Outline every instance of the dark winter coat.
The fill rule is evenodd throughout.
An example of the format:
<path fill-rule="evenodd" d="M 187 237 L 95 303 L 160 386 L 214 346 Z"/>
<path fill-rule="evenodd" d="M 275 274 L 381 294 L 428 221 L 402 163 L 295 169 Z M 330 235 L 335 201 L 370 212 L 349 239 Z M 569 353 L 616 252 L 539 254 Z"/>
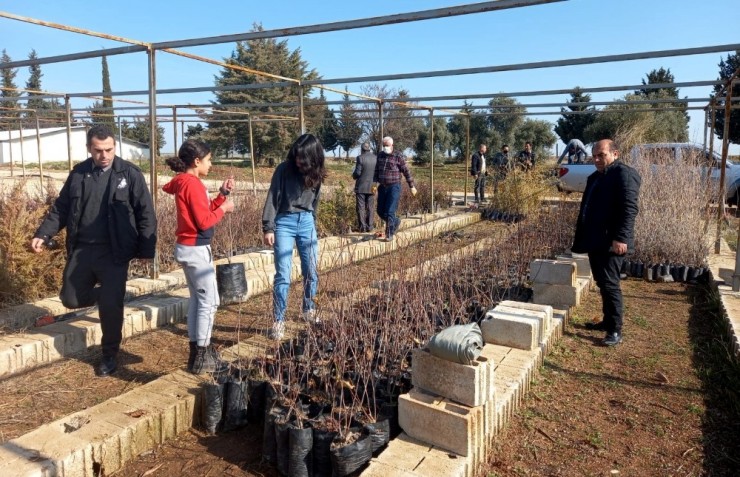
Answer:
<path fill-rule="evenodd" d="M 471 161 L 470 172 L 472 176 L 477 176 L 481 173 L 482 165 L 481 155 L 480 151 L 478 151 L 472 155 Z M 482 155 L 485 157 L 485 154 Z"/>
<path fill-rule="evenodd" d="M 134 258 L 150 259 L 155 257 L 157 221 L 151 196 L 141 170 L 134 165 L 116 156 L 112 162 L 109 180 L 108 211 L 108 231 L 113 258 L 116 263 L 125 263 Z M 80 221 L 82 216 L 85 179 L 89 179 L 95 166 L 91 157 L 73 167 L 52 207 L 33 237 L 45 239 L 55 236 L 63 227 L 67 229 L 66 247 L 68 256 L 76 246 Z"/>
<path fill-rule="evenodd" d="M 355 167 L 351 176 L 356 180 L 354 192 L 364 194 L 372 194 L 373 177 L 377 161 L 377 157 L 372 152 L 368 151 L 358 156 L 357 155 Z"/>
<path fill-rule="evenodd" d="M 572 251 L 578 253 L 607 253 L 612 245 L 612 240 L 627 244 L 628 251 L 634 251 L 634 225 L 638 210 L 638 201 L 641 179 L 636 170 L 616 160 L 607 167 L 603 173 L 596 171 L 588 177 L 580 208 Z"/>

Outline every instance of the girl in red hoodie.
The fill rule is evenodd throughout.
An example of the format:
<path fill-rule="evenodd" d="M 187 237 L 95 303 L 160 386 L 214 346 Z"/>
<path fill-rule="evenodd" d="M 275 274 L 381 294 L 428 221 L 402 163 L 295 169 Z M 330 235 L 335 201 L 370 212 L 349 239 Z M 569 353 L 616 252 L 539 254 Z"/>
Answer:
<path fill-rule="evenodd" d="M 223 218 L 224 214 L 233 211 L 234 203 L 227 197 L 234 187 L 234 179 L 230 178 L 223 182 L 218 196 L 210 201 L 207 190 L 200 178 L 207 176 L 211 165 L 211 155 L 209 147 L 204 143 L 193 140 L 186 140 L 179 149 L 178 156 L 166 160 L 167 164 L 177 175 L 163 187 L 164 191 L 175 196 L 177 212 L 177 222 L 175 256 L 176 262 L 182 266 L 190 293 L 190 297 L 187 316 L 187 325 L 190 342 L 190 351 L 188 363 L 188 371 L 198 374 L 223 371 L 224 367 L 210 344 L 213 324 L 219 301 L 216 279 L 210 243 L 214 232 L 214 226 Z"/>

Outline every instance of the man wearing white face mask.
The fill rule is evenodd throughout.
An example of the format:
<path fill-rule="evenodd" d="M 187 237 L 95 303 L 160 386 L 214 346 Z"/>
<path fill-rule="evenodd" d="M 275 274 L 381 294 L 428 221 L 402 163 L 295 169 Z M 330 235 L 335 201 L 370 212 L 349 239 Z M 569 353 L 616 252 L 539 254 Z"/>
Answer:
<path fill-rule="evenodd" d="M 379 184 L 378 193 L 377 211 L 380 218 L 386 222 L 385 235 L 385 240 L 389 242 L 393 240 L 396 231 L 400 223 L 400 219 L 396 216 L 396 212 L 400 198 L 401 190 L 401 175 L 405 178 L 413 196 L 417 194 L 413 179 L 402 154 L 393 150 L 393 139 L 387 135 L 382 141 L 383 145 L 382 151 L 378 154 L 373 181 Z"/>

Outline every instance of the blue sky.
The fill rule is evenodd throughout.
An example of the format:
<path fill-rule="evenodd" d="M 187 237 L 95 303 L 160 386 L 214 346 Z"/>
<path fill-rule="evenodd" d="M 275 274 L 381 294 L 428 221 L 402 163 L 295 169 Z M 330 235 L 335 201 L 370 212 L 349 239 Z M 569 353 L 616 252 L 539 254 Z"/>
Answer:
<path fill-rule="evenodd" d="M 325 78 L 349 77 L 500 65 L 649 51 L 740 43 L 736 26 L 740 17 L 737 0 L 570 0 L 564 2 L 471 15 L 372 28 L 289 37 L 289 48 L 300 48 L 304 59 Z M 130 0 L 122 3 L 93 4 L 77 0 L 38 1 L 0 0 L 0 11 L 144 41 L 163 41 L 247 32 L 255 21 L 270 29 L 347 20 L 430 9 L 461 4 L 450 0 L 377 0 L 370 2 L 327 0 L 321 2 L 224 0 L 208 2 L 189 0 L 175 2 Z M 386 82 L 389 87 L 408 89 L 412 96 L 465 94 L 639 84 L 649 70 L 669 67 L 677 82 L 711 80 L 718 76 L 717 64 L 726 54 L 713 54 L 615 63 Z M 0 18 L 0 49 L 5 48 L 13 60 L 25 59 L 33 47 L 43 57 L 121 46 L 115 42 Z M 42 66 L 44 90 L 59 92 L 100 92 L 100 58 Z M 157 78 L 159 88 L 210 86 L 220 68 L 159 52 Z M 146 54 L 140 53 L 108 57 L 113 91 L 147 89 Z M 205 103 L 214 97 L 209 93 L 158 96 L 159 104 Z M 228 57 L 234 48 L 233 43 L 184 49 L 189 52 L 216 59 Z M 691 113 L 690 139 L 701 143 L 703 111 Z M 568 95 L 518 98 L 523 104 L 565 101 Z M 680 96 L 708 97 L 710 87 L 681 88 Z M 594 101 L 612 100 L 625 92 L 592 94 Z M 28 76 L 27 67 L 20 70 L 15 82 L 22 88 Z M 86 107 L 90 103 L 81 99 L 73 101 L 73 107 Z M 350 91 L 359 91 L 361 84 L 349 84 Z M 552 123 L 559 116 L 541 116 Z M 164 137 L 171 146 L 171 132 Z"/>

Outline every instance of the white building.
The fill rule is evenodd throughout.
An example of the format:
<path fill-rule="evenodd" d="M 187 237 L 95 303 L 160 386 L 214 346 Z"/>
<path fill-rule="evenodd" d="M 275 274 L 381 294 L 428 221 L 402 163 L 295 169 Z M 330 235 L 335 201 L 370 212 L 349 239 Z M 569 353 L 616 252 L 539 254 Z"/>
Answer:
<path fill-rule="evenodd" d="M 0 165 L 15 164 L 39 164 L 39 152 L 36 129 L 31 129 L 8 131 L 0 131 Z M 54 162 L 68 162 L 67 131 L 66 127 L 39 129 L 40 145 L 40 155 L 43 163 Z M 148 146 L 125 138 L 121 141 L 116 136 L 116 155 L 132 162 L 137 162 L 150 159 Z M 86 136 L 87 128 L 83 126 L 72 126 L 70 135 L 72 160 L 75 164 L 89 157 L 86 145 Z"/>

